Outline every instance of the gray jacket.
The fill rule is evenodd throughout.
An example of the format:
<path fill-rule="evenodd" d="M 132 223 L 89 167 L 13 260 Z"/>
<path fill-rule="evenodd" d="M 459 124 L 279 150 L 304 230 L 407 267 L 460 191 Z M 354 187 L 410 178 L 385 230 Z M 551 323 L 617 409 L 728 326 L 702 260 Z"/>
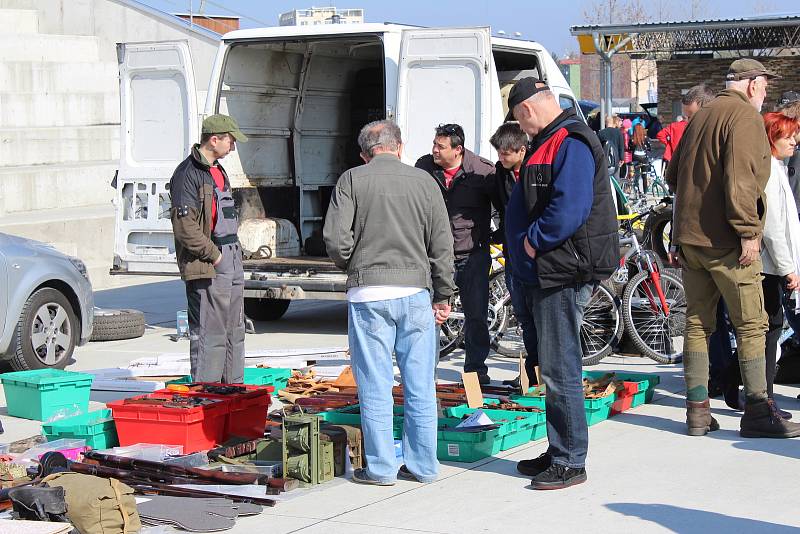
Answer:
<path fill-rule="evenodd" d="M 424 171 L 407 165 L 391 154 L 378 154 L 368 164 L 353 168 L 342 174 L 333 193 L 327 213 L 323 234 L 328 254 L 337 266 L 348 272 L 347 288 L 382 285 L 425 287 L 432 291 L 434 302 L 448 301 L 454 292 L 453 263 L 453 241 L 446 207 L 436 182 Z"/>

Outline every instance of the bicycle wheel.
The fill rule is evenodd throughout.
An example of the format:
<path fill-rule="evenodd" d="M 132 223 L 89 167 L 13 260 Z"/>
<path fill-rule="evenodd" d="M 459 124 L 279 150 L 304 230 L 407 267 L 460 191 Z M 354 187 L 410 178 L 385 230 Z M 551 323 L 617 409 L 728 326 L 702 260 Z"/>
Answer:
<path fill-rule="evenodd" d="M 463 329 L 464 325 L 463 312 L 458 294 L 455 292 L 451 309 L 451 316 L 439 328 L 439 357 L 440 359 L 447 355 L 460 346 L 464 338 L 464 334 Z"/>
<path fill-rule="evenodd" d="M 490 275 L 489 286 L 489 307 L 487 317 L 490 340 L 493 340 L 502 335 L 505 331 L 507 327 L 510 310 L 510 294 L 506 285 L 504 269 L 500 268 Z"/>
<path fill-rule="evenodd" d="M 657 253 L 662 262 L 667 263 L 669 262 L 668 254 L 672 219 L 673 211 L 670 209 L 659 213 L 651 215 L 646 219 L 644 241 L 647 247 Z"/>
<path fill-rule="evenodd" d="M 622 311 L 626 330 L 636 348 L 644 355 L 660 363 L 676 363 L 682 360 L 683 337 L 686 317 L 686 298 L 682 282 L 678 277 L 667 272 L 660 272 L 660 285 L 669 308 L 669 314 L 665 313 L 658 296 L 656 287 L 651 277 L 651 273 L 642 271 L 632 278 L 624 289 L 622 304 Z"/>
<path fill-rule="evenodd" d="M 586 366 L 594 365 L 611 353 L 622 335 L 624 326 L 619 306 L 619 302 L 612 290 L 603 284 L 599 284 L 596 288 L 585 309 L 580 332 L 582 353 L 583 354 L 582 363 Z"/>

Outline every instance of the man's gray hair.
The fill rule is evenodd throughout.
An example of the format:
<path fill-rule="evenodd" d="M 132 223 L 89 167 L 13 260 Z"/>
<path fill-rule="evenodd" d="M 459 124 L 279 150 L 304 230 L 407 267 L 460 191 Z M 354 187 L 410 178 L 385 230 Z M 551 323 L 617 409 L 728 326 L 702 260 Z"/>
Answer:
<path fill-rule="evenodd" d="M 392 120 L 381 120 L 368 123 L 361 130 L 358 137 L 358 142 L 361 152 L 372 158 L 376 148 L 381 148 L 385 151 L 398 151 L 402 142 L 400 129 Z"/>

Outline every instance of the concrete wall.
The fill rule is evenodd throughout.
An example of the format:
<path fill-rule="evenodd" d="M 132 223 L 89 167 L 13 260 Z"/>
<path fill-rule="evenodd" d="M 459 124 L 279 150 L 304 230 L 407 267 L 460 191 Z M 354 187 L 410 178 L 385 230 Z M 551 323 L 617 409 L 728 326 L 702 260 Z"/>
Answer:
<path fill-rule="evenodd" d="M 658 61 L 659 116 L 664 124 L 674 121 L 676 113 L 680 113 L 680 98 L 689 88 L 697 84 L 706 83 L 715 91 L 724 89 L 725 77 L 732 58 L 717 59 L 707 58 L 690 58 Z M 783 78 L 770 81 L 763 111 L 772 111 L 781 92 L 791 90 L 800 90 L 800 56 L 783 56 L 782 57 L 758 58 L 767 68 L 776 71 Z"/>
<path fill-rule="evenodd" d="M 100 61 L 116 61 L 116 43 L 189 39 L 195 72 L 196 86 L 200 91 L 205 91 L 208 85 L 211 69 L 219 41 L 212 36 L 187 29 L 180 21 L 154 14 L 151 9 L 137 2 L 128 2 L 121 0 L 0 0 L 0 9 L 36 9 L 39 13 L 39 31 L 43 33 L 69 35 L 97 36 L 100 41 Z"/>

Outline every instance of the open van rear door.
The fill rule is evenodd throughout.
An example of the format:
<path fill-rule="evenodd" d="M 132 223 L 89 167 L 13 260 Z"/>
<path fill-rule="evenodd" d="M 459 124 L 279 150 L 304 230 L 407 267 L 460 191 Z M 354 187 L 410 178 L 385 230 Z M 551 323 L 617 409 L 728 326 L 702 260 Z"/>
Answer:
<path fill-rule="evenodd" d="M 168 184 L 175 167 L 187 156 L 198 133 L 198 115 L 194 77 L 188 41 L 127 43 L 117 45 L 120 79 L 121 121 L 120 148 L 120 164 L 116 181 L 116 224 L 113 274 L 178 273 L 170 216 L 171 205 Z"/>
<path fill-rule="evenodd" d="M 488 141 L 490 135 L 491 98 L 490 69 L 491 53 L 490 32 L 488 28 L 409 29 L 402 32 L 397 105 L 397 118 L 405 143 L 403 160 L 412 164 L 421 156 L 430 152 L 435 127 L 443 123 L 458 123 L 464 128 L 467 148 L 486 157 L 491 153 Z"/>

